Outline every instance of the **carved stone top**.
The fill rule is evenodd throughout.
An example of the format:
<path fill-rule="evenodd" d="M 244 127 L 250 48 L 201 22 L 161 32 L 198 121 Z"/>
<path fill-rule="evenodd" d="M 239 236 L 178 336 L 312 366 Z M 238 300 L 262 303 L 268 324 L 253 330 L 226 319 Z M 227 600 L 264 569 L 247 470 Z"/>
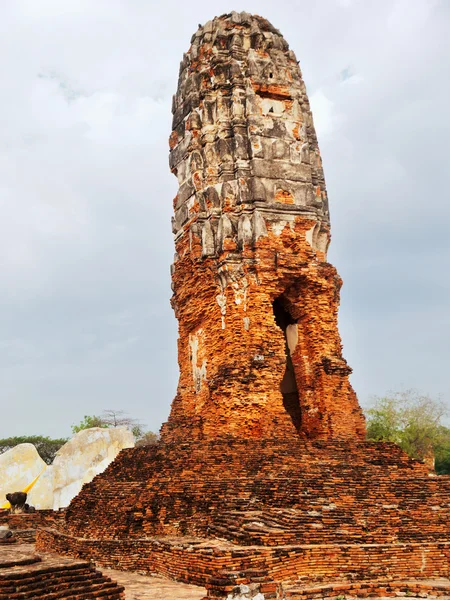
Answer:
<path fill-rule="evenodd" d="M 235 242 L 237 252 L 247 243 L 255 243 L 265 232 L 265 221 L 285 220 L 299 214 L 320 224 L 311 243 L 324 252 L 328 244 L 329 211 L 322 165 L 307 94 L 297 59 L 278 30 L 262 17 L 233 12 L 208 22 L 192 37 L 191 46 L 181 62 L 178 89 L 173 99 L 173 132 L 170 138 L 170 167 L 179 180 L 179 191 L 174 203 L 173 229 L 176 239 L 186 233 L 186 224 L 196 221 L 201 232 L 203 256 L 218 256 L 228 242 Z"/>

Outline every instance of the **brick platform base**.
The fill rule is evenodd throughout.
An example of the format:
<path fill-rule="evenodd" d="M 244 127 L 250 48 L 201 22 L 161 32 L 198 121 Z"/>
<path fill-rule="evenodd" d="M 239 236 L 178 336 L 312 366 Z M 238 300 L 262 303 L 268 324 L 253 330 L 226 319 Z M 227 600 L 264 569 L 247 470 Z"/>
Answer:
<path fill-rule="evenodd" d="M 423 464 L 410 459 L 394 444 L 263 440 L 221 440 L 123 450 L 105 472 L 86 485 L 67 510 L 64 520 L 56 527 L 39 530 L 36 547 L 75 557 L 88 557 L 103 566 L 162 574 L 181 581 L 206 586 L 210 598 L 226 597 L 240 584 L 258 584 L 258 591 L 267 599 L 295 584 L 297 595 L 304 584 L 343 584 L 365 581 L 367 590 L 381 581 L 400 581 L 445 578 L 449 576 L 450 548 L 450 478 L 431 476 Z"/>

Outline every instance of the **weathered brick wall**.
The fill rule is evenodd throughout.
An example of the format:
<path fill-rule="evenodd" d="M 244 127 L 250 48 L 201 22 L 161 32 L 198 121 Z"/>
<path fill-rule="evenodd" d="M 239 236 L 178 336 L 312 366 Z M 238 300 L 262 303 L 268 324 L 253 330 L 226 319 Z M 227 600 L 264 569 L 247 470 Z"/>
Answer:
<path fill-rule="evenodd" d="M 0 525 L 8 525 L 11 530 L 16 530 L 35 529 L 38 527 L 52 527 L 57 525 L 64 520 L 64 510 L 59 511 L 47 510 L 38 510 L 33 513 L 15 514 L 11 514 L 6 510 L 0 510 Z"/>
<path fill-rule="evenodd" d="M 360 598 L 375 597 L 397 597 L 407 596 L 413 598 L 437 597 L 442 596 L 448 598 L 450 589 L 446 580 L 419 580 L 401 581 L 389 579 L 380 579 L 372 581 L 353 581 L 333 583 L 328 582 L 318 585 L 311 586 L 298 584 L 285 586 L 280 584 L 277 589 L 277 600 L 307 600 L 344 597 L 356 597 Z"/>
<path fill-rule="evenodd" d="M 159 538 L 140 540 L 94 540 L 73 538 L 53 530 L 39 530 L 37 548 L 63 553 L 73 557 L 89 557 L 101 566 L 161 574 L 180 581 L 228 591 L 237 583 L 248 583 L 254 581 L 289 583 L 298 580 L 300 573 L 303 581 L 319 581 L 375 580 L 381 578 L 405 579 L 417 577 L 432 579 L 449 576 L 450 543 L 390 544 L 347 544 L 304 546 L 300 545 L 275 548 L 239 548 L 186 538 L 182 539 Z"/>
<path fill-rule="evenodd" d="M 174 201 L 175 262 L 172 271 L 174 295 L 172 301 L 179 324 L 179 386 L 168 423 L 161 430 L 165 441 L 232 436 L 253 438 L 303 435 L 310 438 L 364 437 L 364 419 L 347 377 L 351 371 L 342 356 L 337 320 L 341 281 L 334 267 L 325 261 L 330 236 L 328 203 L 320 155 L 306 91 L 296 57 L 278 31 L 263 18 L 233 13 L 215 19 L 199 29 L 181 63 L 178 89 L 174 98 L 170 164 L 181 185 Z"/>
<path fill-rule="evenodd" d="M 36 529 L 39 527 L 58 527 L 63 523 L 64 517 L 64 511 L 42 510 L 27 514 L 11 514 L 6 510 L 0 510 L 0 525 L 7 525 L 14 535 L 13 539 L 21 543 L 34 543 L 36 536 Z"/>
<path fill-rule="evenodd" d="M 123 450 L 114 463 L 87 485 L 67 510 L 64 530 L 76 536 L 98 539 L 120 539 L 158 535 L 190 535 L 226 539 L 241 545 L 273 546 L 299 543 L 379 543 L 400 541 L 445 540 L 448 533 L 447 521 L 450 517 L 450 480 L 445 477 L 430 477 L 424 464 L 412 460 L 393 444 L 330 442 L 307 442 L 299 440 L 229 440 L 186 443 Z M 146 464 L 140 473 L 139 464 Z"/>

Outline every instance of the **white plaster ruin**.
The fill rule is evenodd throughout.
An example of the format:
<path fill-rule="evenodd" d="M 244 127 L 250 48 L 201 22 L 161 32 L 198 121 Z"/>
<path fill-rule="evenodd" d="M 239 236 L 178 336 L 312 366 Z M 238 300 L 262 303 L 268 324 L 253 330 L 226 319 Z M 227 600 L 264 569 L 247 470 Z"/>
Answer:
<path fill-rule="evenodd" d="M 0 455 L 0 505 L 6 501 L 6 493 L 20 491 L 28 485 L 41 473 L 40 477 L 28 494 L 27 502 L 39 509 L 51 509 L 56 510 L 68 506 L 70 502 L 79 492 L 83 484 L 90 482 L 96 475 L 104 471 L 122 449 L 134 447 L 134 437 L 132 432 L 123 427 L 115 428 L 92 428 L 80 431 L 59 450 L 52 465 L 46 466 L 33 444 L 21 444 Z"/>

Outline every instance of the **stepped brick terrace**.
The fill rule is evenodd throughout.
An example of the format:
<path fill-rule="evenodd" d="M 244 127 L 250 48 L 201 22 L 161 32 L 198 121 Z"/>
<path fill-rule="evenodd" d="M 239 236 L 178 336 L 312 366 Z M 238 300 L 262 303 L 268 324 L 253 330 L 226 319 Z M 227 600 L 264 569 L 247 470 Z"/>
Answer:
<path fill-rule="evenodd" d="M 450 478 L 434 476 L 423 463 L 411 459 L 393 444 L 366 442 L 364 418 L 349 380 L 350 369 L 343 357 L 337 322 L 341 279 L 325 257 L 330 239 L 329 208 L 321 160 L 307 95 L 296 57 L 278 31 L 262 17 L 233 13 L 213 19 L 198 30 L 181 62 L 178 89 L 173 102 L 173 130 L 170 140 L 170 165 L 180 184 L 174 203 L 175 262 L 172 268 L 173 292 L 172 302 L 179 324 L 179 384 L 168 421 L 162 427 L 161 440 L 156 446 L 123 450 L 105 472 L 86 484 L 62 517 L 37 530 L 37 548 L 84 560 L 89 558 L 104 567 L 158 574 L 206 588 L 208 599 L 302 599 L 319 597 L 422 594 L 448 595 L 450 550 Z"/>

